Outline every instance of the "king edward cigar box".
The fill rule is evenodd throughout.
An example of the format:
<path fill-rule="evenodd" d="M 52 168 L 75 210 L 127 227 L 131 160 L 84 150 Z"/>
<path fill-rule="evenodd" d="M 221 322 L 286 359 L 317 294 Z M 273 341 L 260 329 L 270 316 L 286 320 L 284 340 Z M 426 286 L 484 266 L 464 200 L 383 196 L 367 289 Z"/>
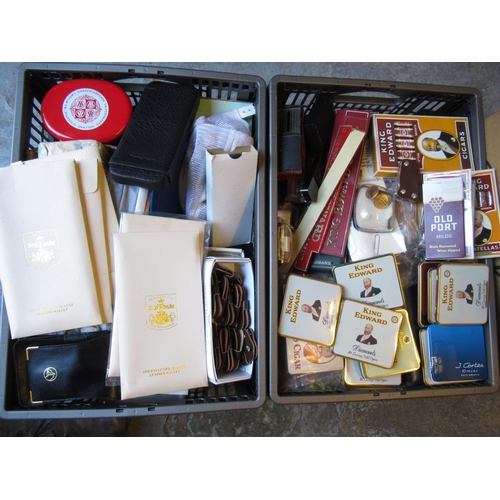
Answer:
<path fill-rule="evenodd" d="M 429 317 L 432 313 L 429 304 L 429 300 L 428 273 L 430 269 L 434 269 L 438 266 L 439 262 L 420 262 L 418 269 L 418 277 L 417 316 L 417 321 L 419 326 L 423 327 L 430 324 Z"/>
<path fill-rule="evenodd" d="M 435 268 L 430 268 L 427 272 L 427 305 L 428 313 L 427 320 L 431 323 L 437 323 L 437 304 L 438 290 L 437 267 Z"/>
<path fill-rule="evenodd" d="M 378 176 L 396 177 L 400 163 L 406 160 L 416 162 L 421 172 L 444 171 L 467 169 L 474 170 L 474 167 L 468 118 L 464 117 L 374 114 L 372 118 L 374 173 Z"/>
<path fill-rule="evenodd" d="M 323 281 L 298 275 L 290 274 L 286 284 L 278 331 L 280 335 L 324 345 L 332 345 L 334 341 L 342 291 L 340 286 L 331 282 Z"/>
<path fill-rule="evenodd" d="M 496 257 L 500 256 L 500 207 L 498 197 L 498 190 L 496 170 L 492 169 L 479 170 L 472 174 L 475 188 L 474 240 L 474 254 L 476 258 L 492 257 Z"/>
<path fill-rule="evenodd" d="M 337 332 L 333 350 L 335 354 L 359 361 L 377 365 L 386 368 L 390 368 L 394 365 L 398 336 L 403 316 L 400 312 L 370 305 L 346 299 L 342 301 L 337 328 Z"/>
<path fill-rule="evenodd" d="M 403 315 L 403 319 L 399 333 L 398 338 L 395 360 L 393 367 L 388 369 L 365 363 L 360 363 L 362 372 L 365 377 L 369 379 L 387 377 L 393 375 L 406 373 L 420 369 L 420 357 L 411 326 L 408 314 L 406 310 L 401 309 L 397 311 Z"/>
<path fill-rule="evenodd" d="M 350 299 L 359 301 L 386 308 L 400 308 L 404 307 L 404 300 L 398 268 L 395 256 L 392 253 L 378 257 L 341 265 L 333 268 L 333 274 L 337 283 L 342 286 L 344 299 Z"/>
<path fill-rule="evenodd" d="M 436 322 L 443 325 L 485 324 L 487 320 L 488 312 L 489 268 L 486 264 L 470 263 L 441 263 L 437 269 L 437 295 L 435 299 L 437 312 Z"/>
<path fill-rule="evenodd" d="M 373 379 L 369 379 L 365 377 L 362 371 L 360 362 L 346 358 L 345 361 L 344 376 L 344 380 L 347 385 L 360 387 L 375 386 L 399 386 L 402 382 L 402 376 L 398 374 L 387 376 L 382 376 L 379 378 Z"/>

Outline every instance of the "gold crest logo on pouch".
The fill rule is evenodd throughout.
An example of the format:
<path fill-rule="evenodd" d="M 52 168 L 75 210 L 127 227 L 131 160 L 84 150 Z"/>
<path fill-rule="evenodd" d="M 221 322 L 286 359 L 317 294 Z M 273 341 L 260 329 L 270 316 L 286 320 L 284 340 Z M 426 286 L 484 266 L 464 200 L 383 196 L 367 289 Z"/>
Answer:
<path fill-rule="evenodd" d="M 56 264 L 59 260 L 59 251 L 56 232 L 55 230 L 43 231 L 23 234 L 23 239 L 26 261 L 28 266 L 38 268 L 45 268 Z"/>
<path fill-rule="evenodd" d="M 165 294 L 163 295 L 154 295 L 146 296 L 145 300 L 146 314 L 146 326 L 151 329 L 158 330 L 164 330 L 174 327 L 178 324 L 177 307 L 177 294 Z"/>

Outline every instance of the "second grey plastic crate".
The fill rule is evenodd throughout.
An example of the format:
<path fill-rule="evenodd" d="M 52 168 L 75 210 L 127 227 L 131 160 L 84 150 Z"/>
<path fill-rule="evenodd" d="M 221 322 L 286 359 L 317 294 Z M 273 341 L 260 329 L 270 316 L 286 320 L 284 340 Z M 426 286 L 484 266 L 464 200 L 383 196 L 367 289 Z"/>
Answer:
<path fill-rule="evenodd" d="M 269 267 L 269 395 L 274 402 L 281 404 L 314 403 L 381 400 L 473 394 L 487 394 L 495 392 L 499 387 L 499 369 L 497 337 L 497 325 L 492 260 L 486 260 L 490 267 L 489 319 L 485 326 L 488 369 L 488 379 L 479 383 L 455 384 L 433 387 L 425 386 L 418 374 L 403 377 L 403 384 L 396 388 L 370 388 L 348 387 L 342 392 L 330 392 L 318 390 L 306 392 L 292 391 L 285 387 L 283 374 L 286 369 L 286 341 L 277 334 L 281 306 L 277 259 L 278 157 L 278 111 L 288 106 L 301 106 L 307 114 L 318 96 L 323 93 L 329 94 L 333 99 L 335 109 L 347 108 L 371 111 L 375 113 L 447 116 L 467 116 L 470 122 L 473 151 L 476 168 L 486 168 L 484 125 L 481 93 L 475 89 L 469 88 L 399 83 L 393 82 L 283 76 L 272 77 L 269 87 L 269 156 L 270 160 L 269 207 L 269 220 L 270 234 L 268 251 Z M 410 307 L 416 308 L 416 287 L 406 291 L 406 300 Z M 418 339 L 418 326 L 412 325 L 414 334 Z"/>

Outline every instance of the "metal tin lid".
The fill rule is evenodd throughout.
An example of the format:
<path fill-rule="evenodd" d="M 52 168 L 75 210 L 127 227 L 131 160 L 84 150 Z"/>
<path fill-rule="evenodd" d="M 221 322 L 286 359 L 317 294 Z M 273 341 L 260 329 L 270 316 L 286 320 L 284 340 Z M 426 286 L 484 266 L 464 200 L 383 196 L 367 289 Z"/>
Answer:
<path fill-rule="evenodd" d="M 408 313 L 405 309 L 397 309 L 395 310 L 403 315 L 403 319 L 398 337 L 398 344 L 396 352 L 395 363 L 392 368 L 387 369 L 366 363 L 360 363 L 362 373 L 366 378 L 371 379 L 386 377 L 391 375 L 407 373 L 418 370 L 421 362 L 416 343 L 414 338 Z"/>
<path fill-rule="evenodd" d="M 78 140 L 91 139 L 104 143 L 111 143 L 123 134 L 132 114 L 133 109 L 129 97 L 122 88 L 113 83 L 102 80 L 92 79 L 77 79 L 63 82 L 52 88 L 44 97 L 41 108 L 41 114 L 44 125 L 51 134 L 60 140 Z"/>

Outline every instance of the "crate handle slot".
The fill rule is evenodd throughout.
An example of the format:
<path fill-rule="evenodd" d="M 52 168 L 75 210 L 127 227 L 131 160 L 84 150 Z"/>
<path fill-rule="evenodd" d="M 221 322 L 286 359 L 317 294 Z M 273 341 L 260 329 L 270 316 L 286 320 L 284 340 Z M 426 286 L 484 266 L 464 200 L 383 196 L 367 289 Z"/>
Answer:
<path fill-rule="evenodd" d="M 334 102 L 338 103 L 355 104 L 364 104 L 385 105 L 390 106 L 397 105 L 403 102 L 402 98 L 391 93 L 368 91 L 362 91 L 358 92 L 352 92 L 341 94 L 336 94 L 334 97 Z"/>

